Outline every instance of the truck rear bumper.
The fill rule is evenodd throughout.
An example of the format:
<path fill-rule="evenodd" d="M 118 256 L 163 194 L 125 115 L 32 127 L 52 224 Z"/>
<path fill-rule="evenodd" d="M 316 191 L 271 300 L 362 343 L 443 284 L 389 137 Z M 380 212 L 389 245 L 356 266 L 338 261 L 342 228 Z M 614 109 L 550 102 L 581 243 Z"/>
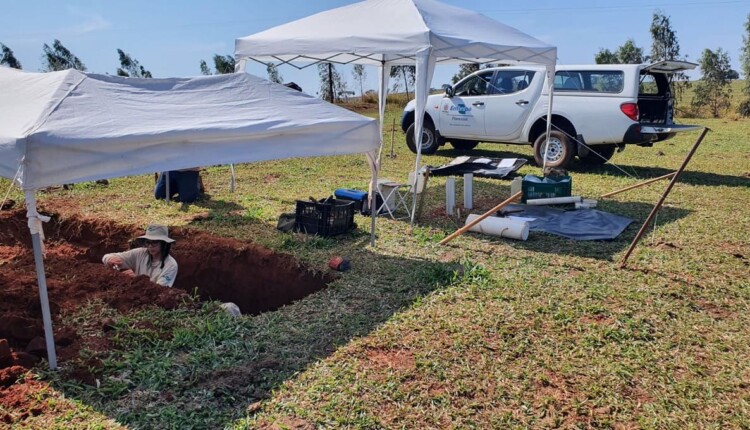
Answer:
<path fill-rule="evenodd" d="M 640 124 L 632 124 L 628 129 L 623 137 L 622 143 L 629 144 L 647 145 L 651 143 L 668 139 L 672 137 L 677 133 L 698 130 L 703 127 L 695 125 L 678 125 L 674 124 L 670 125 Z"/>

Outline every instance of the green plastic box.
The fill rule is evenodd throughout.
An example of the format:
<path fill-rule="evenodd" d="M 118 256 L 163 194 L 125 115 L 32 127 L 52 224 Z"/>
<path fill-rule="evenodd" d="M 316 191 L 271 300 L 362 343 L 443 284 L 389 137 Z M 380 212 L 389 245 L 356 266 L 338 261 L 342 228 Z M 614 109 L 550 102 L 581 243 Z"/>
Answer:
<path fill-rule="evenodd" d="M 565 197 L 571 196 L 572 188 L 572 180 L 570 176 L 548 177 L 540 177 L 533 175 L 527 175 L 523 178 L 522 185 L 522 203 L 528 200 L 548 198 Z"/>

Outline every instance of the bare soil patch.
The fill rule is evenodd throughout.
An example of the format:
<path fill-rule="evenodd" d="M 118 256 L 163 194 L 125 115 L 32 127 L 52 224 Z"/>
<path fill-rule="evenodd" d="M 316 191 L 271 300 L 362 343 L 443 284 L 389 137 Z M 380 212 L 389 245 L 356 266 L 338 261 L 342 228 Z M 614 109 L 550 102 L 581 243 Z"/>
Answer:
<path fill-rule="evenodd" d="M 236 303 L 244 314 L 256 314 L 283 306 L 321 289 L 334 279 L 332 274 L 316 272 L 301 264 L 290 255 L 280 254 L 256 245 L 185 228 L 171 229 L 170 234 L 177 242 L 171 250 L 179 265 L 179 271 L 174 288 L 166 288 L 153 283 L 145 276 L 131 278 L 103 265 L 100 260 L 105 253 L 121 251 L 136 244 L 131 239 L 142 234 L 140 227 L 117 224 L 113 222 L 55 215 L 45 226 L 45 268 L 58 360 L 61 364 L 78 357 L 83 348 L 96 351 L 106 351 L 109 347 L 108 337 L 112 331 L 112 321 L 104 316 L 101 321 L 86 322 L 88 327 L 101 327 L 101 336 L 80 336 L 76 327 L 65 326 L 60 316 L 76 312 L 88 301 L 96 300 L 120 313 L 128 313 L 151 305 L 169 309 L 194 305 L 188 295 L 196 292 L 201 299 Z M 0 213 L 0 356 L 0 406 L 13 410 L 29 410 L 24 404 L 33 386 L 21 376 L 47 356 L 36 272 L 30 237 L 24 210 Z M 100 362 L 84 362 L 79 369 L 68 369 L 68 377 L 91 384 L 95 383 Z"/>

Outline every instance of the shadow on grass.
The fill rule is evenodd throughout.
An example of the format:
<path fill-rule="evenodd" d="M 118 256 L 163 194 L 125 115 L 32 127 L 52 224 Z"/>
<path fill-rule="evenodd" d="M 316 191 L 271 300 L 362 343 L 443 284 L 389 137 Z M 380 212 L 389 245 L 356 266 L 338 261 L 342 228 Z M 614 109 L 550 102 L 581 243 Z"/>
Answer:
<path fill-rule="evenodd" d="M 491 158 L 524 158 L 528 160 L 530 164 L 534 164 L 533 157 L 528 154 L 506 150 L 498 146 L 498 150 L 491 150 L 483 148 L 477 148 L 470 150 L 458 150 L 454 148 L 449 144 L 447 144 L 441 148 L 434 154 L 437 155 L 447 157 L 472 156 L 476 157 L 481 156 Z"/>
<path fill-rule="evenodd" d="M 180 211 L 186 212 L 190 206 L 198 207 L 206 210 L 195 215 L 190 224 L 199 225 L 203 228 L 210 224 L 219 225 L 239 225 L 245 223 L 256 223 L 261 221 L 261 214 L 252 212 L 245 207 L 233 201 L 219 200 L 212 199 L 210 195 L 206 194 L 193 203 L 181 203 Z"/>
<path fill-rule="evenodd" d="M 359 229 L 337 238 L 318 241 L 299 235 L 287 235 L 291 246 L 321 248 L 327 256 L 330 249 L 351 259 L 352 267 L 326 288 L 277 310 L 235 320 L 220 311 L 205 307 L 198 311 L 172 311 L 156 310 L 120 325 L 114 335 L 124 343 L 110 352 L 100 387 L 70 385 L 70 380 L 52 383 L 56 389 L 134 428 L 224 428 L 248 415 L 248 406 L 270 397 L 272 392 L 307 368 L 324 359 L 354 339 L 368 335 L 398 312 L 411 306 L 422 297 L 453 284 L 458 265 L 381 255 L 365 248 L 369 241 L 369 232 Z"/>
<path fill-rule="evenodd" d="M 681 174 L 678 183 L 684 183 L 699 186 L 718 186 L 741 187 L 750 187 L 750 179 L 739 176 L 725 175 L 713 173 L 693 171 L 689 170 L 690 166 L 688 164 L 687 170 Z M 667 169 L 659 167 L 650 167 L 623 165 L 619 165 L 620 168 L 643 181 L 665 175 L 674 172 L 674 169 Z M 609 164 L 596 167 L 587 166 L 581 163 L 576 163 L 575 170 L 582 173 L 595 173 L 618 177 L 623 177 L 627 176 L 624 172 Z M 664 181 L 665 186 L 669 181 Z"/>

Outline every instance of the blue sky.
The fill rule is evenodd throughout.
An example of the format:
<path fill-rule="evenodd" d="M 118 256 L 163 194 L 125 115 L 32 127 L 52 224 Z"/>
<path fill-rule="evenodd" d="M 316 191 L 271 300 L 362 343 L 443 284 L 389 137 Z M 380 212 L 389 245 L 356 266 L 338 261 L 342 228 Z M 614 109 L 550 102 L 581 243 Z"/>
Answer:
<path fill-rule="evenodd" d="M 0 42 L 10 47 L 26 70 L 37 71 L 41 69 L 42 44 L 58 39 L 85 63 L 90 72 L 114 74 L 119 64 L 116 49 L 123 49 L 157 77 L 187 76 L 198 75 L 200 59 L 210 61 L 214 54 L 233 54 L 234 39 L 318 12 L 356 2 L 353 0 L 287 0 L 269 1 L 247 0 L 219 0 L 212 2 L 141 0 L 118 2 L 107 0 L 33 0 L 29 1 L 5 0 L 0 15 Z M 687 55 L 688 60 L 697 61 L 703 50 L 722 48 L 730 54 L 733 68 L 739 71 L 739 59 L 745 23 L 750 13 L 750 0 L 683 0 L 580 1 L 528 0 L 521 2 L 478 0 L 442 0 L 449 4 L 477 11 L 558 47 L 558 63 L 563 64 L 591 63 L 600 48 L 615 49 L 631 37 L 648 54 L 651 44 L 649 28 L 653 12 L 658 9 L 668 16 L 679 41 L 682 55 Z M 317 73 L 313 68 L 300 72 L 286 66 L 279 69 L 284 80 L 298 82 L 308 94 L 316 94 L 318 85 Z M 458 66 L 438 66 L 432 87 L 449 81 Z M 367 69 L 369 77 L 366 88 L 376 88 L 375 72 Z M 343 76 L 355 87 L 348 69 L 341 69 Z M 256 68 L 248 71 L 265 77 L 264 69 Z"/>

